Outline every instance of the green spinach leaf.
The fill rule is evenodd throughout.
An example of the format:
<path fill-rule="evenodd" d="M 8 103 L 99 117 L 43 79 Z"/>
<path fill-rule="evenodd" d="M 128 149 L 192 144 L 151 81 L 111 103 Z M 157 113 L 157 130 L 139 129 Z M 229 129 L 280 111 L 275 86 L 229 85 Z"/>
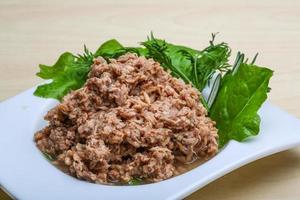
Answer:
<path fill-rule="evenodd" d="M 219 137 L 219 142 L 220 148 L 231 139 L 242 141 L 251 136 L 257 135 L 259 131 L 260 119 L 257 113 L 259 109 L 267 97 L 268 85 L 270 79 L 273 73 L 270 69 L 256 66 L 255 65 L 241 64 L 239 68 L 234 72 L 227 73 L 224 77 L 221 83 L 221 87 L 214 103 L 210 111 L 210 117 L 216 121 Z"/>

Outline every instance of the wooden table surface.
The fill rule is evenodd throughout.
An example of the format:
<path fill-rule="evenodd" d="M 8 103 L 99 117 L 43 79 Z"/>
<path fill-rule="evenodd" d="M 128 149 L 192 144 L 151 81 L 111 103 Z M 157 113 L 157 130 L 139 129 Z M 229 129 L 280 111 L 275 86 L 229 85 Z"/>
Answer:
<path fill-rule="evenodd" d="M 240 49 L 250 57 L 259 52 L 257 63 L 263 66 L 267 66 L 276 71 L 271 83 L 272 90 L 268 100 L 300 118 L 300 109 L 298 104 L 300 96 L 300 1 L 295 0 L 275 1 L 254 0 L 250 1 L 225 0 L 218 3 L 210 1 L 175 0 L 171 1 L 160 0 L 156 1 L 142 1 L 138 0 L 126 1 L 63 1 L 30 1 L 0 0 L 0 101 L 14 95 L 41 82 L 34 74 L 38 71 L 38 63 L 51 64 L 55 62 L 59 54 L 65 51 L 82 52 L 84 43 L 93 51 L 104 41 L 111 38 L 116 38 L 127 45 L 134 45 L 138 42 L 144 40 L 151 30 L 158 36 L 172 42 L 186 45 L 200 49 L 206 46 L 212 32 L 219 32 L 217 40 L 229 43 L 233 50 L 233 55 Z M 215 181 L 188 197 L 189 200 L 204 199 L 212 200 L 216 199 L 233 200 L 300 199 L 300 148 L 296 148 L 260 160 L 243 167 Z"/>

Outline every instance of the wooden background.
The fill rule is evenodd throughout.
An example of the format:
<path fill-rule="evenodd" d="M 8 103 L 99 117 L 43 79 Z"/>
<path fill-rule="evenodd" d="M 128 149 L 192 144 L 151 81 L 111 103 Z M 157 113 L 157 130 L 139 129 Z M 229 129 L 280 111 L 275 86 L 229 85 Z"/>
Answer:
<path fill-rule="evenodd" d="M 300 1 L 286 1 L 263 0 L 241 1 L 234 0 L 212 1 L 173 0 L 143 1 L 139 0 L 125 1 L 115 1 L 111 0 L 101 1 L 94 0 L 90 1 L 58 1 L 28 1 L 0 0 L 0 101 L 16 94 L 41 82 L 35 75 L 39 63 L 48 64 L 53 64 L 63 51 L 82 52 L 84 43 L 93 51 L 104 41 L 111 38 L 117 38 L 126 45 L 134 45 L 138 42 L 144 40 L 151 30 L 159 37 L 164 38 L 168 41 L 185 45 L 200 49 L 206 46 L 212 32 L 220 32 L 217 38 L 218 41 L 225 41 L 229 43 L 233 50 L 234 55 L 239 49 L 252 58 L 256 51 L 260 53 L 256 64 L 267 66 L 276 71 L 271 83 L 272 90 L 268 100 L 300 118 L 300 115 L 300 59 Z M 239 169 L 212 183 L 188 197 L 189 200 L 204 199 L 212 200 L 216 199 L 229 200 L 263 200 L 300 199 L 300 147 L 259 160 Z"/>

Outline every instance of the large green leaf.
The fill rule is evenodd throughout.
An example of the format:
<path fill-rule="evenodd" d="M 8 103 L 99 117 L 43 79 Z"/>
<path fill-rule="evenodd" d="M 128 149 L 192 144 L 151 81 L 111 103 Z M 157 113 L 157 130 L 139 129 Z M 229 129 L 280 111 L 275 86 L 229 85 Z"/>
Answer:
<path fill-rule="evenodd" d="M 48 83 L 38 86 L 34 94 L 35 95 L 41 97 L 48 98 L 52 98 L 56 99 L 61 100 L 63 96 L 64 96 L 72 90 L 75 90 L 81 87 L 85 82 L 87 78 L 87 75 L 90 69 L 91 64 L 91 60 L 87 60 L 83 61 L 70 53 L 66 52 L 61 55 L 56 63 L 52 66 L 40 65 L 40 71 L 36 75 L 44 79 L 52 79 L 51 83 Z"/>
<path fill-rule="evenodd" d="M 267 99 L 268 85 L 269 81 L 273 73 L 270 69 L 265 68 L 252 65 L 242 64 L 237 71 L 226 74 L 221 84 L 221 88 L 213 105 L 210 111 L 210 117 L 215 120 L 218 128 L 219 140 L 219 145 L 222 146 L 227 143 L 231 139 L 241 141 L 251 136 L 257 135 L 259 131 L 260 119 L 257 113 L 262 104 Z"/>

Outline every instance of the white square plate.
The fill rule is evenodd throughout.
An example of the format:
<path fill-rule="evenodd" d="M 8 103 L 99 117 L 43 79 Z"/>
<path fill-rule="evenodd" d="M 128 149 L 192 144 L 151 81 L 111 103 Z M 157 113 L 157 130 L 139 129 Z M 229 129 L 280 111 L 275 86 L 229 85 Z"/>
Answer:
<path fill-rule="evenodd" d="M 158 183 L 136 186 L 109 186 L 90 183 L 78 180 L 61 172 L 48 162 L 42 155 L 36 147 L 33 138 L 34 133 L 44 125 L 43 116 L 56 102 L 51 100 L 46 100 L 33 96 L 34 87 L 10 99 L 0 103 L 0 132 L 1 136 L 0 143 L 0 184 L 4 186 L 10 193 L 18 199 L 25 200 L 60 200 L 70 199 L 75 200 L 98 199 L 121 199 L 126 200 L 141 199 L 146 200 L 175 199 L 179 199 L 183 198 L 214 180 L 250 162 L 271 154 L 294 147 L 300 144 L 300 121 L 287 113 L 267 103 L 266 102 L 260 111 L 262 120 L 260 134 L 256 137 L 242 143 L 232 141 L 219 153 L 214 158 L 194 169 L 184 174 Z"/>

